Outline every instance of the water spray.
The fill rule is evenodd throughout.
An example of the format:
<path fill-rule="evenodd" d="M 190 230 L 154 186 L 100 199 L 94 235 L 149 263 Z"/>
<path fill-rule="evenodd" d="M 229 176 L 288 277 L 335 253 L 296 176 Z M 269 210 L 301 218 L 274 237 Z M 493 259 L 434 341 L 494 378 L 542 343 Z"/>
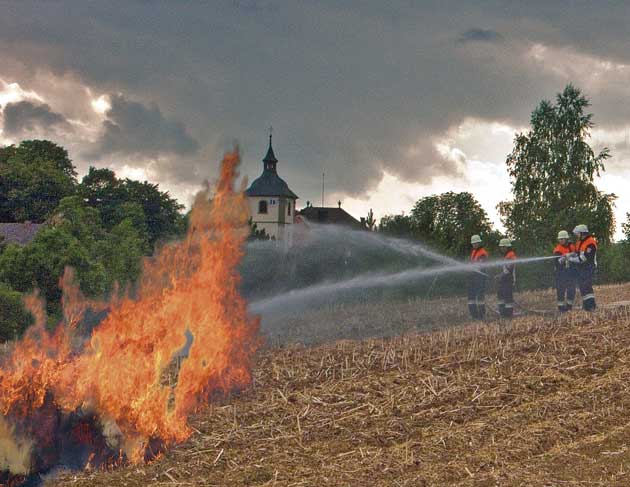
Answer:
<path fill-rule="evenodd" d="M 398 285 L 431 276 L 462 272 L 480 272 L 484 274 L 481 269 L 489 269 L 501 267 L 506 264 L 504 260 L 485 262 L 472 265 L 441 256 L 442 260 L 447 259 L 456 263 L 429 268 L 423 267 L 417 267 L 398 272 L 382 274 L 367 273 L 352 278 L 340 281 L 323 283 L 296 290 L 277 296 L 252 302 L 249 307 L 250 312 L 263 315 L 279 308 L 285 308 L 291 304 L 304 303 L 315 298 L 333 294 L 337 292 L 358 289 L 367 289 L 377 287 L 386 287 Z M 527 264 L 556 259 L 556 256 L 544 256 L 512 260 L 509 264 Z"/>

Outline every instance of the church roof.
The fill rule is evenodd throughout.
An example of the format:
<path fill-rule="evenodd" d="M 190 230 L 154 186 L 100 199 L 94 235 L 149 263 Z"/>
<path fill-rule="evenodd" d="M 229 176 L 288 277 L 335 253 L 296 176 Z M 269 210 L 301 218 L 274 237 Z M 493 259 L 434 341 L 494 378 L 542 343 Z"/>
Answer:
<path fill-rule="evenodd" d="M 287 183 L 274 172 L 268 170 L 264 170 L 261 176 L 252 182 L 250 186 L 246 191 L 246 196 L 269 196 L 286 197 L 296 199 L 299 197 L 290 190 Z"/>
<path fill-rule="evenodd" d="M 301 215 L 311 222 L 323 224 L 332 224 L 348 226 L 357 229 L 367 229 L 364 223 L 357 220 L 343 209 L 340 207 L 320 207 L 308 206 L 300 210 L 298 214 Z"/>
<path fill-rule="evenodd" d="M 278 176 L 276 169 L 277 160 L 273 151 L 271 136 L 270 134 L 269 143 L 269 147 L 266 155 L 263 161 L 264 168 L 261 176 L 254 180 L 245 193 L 248 196 L 285 197 L 295 199 L 299 197 L 289 189 L 288 185 L 283 179 Z"/>

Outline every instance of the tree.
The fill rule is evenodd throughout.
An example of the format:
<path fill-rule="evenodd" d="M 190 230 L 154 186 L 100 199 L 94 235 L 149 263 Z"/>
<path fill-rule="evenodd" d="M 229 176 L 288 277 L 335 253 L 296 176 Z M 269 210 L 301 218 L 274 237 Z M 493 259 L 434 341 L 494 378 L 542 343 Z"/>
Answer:
<path fill-rule="evenodd" d="M 373 231 L 375 227 L 376 223 L 376 221 L 374 218 L 374 214 L 372 209 L 370 209 L 368 213 L 365 221 L 368 229 L 369 231 Z"/>
<path fill-rule="evenodd" d="M 128 179 L 121 180 L 116 177 L 113 171 L 106 169 L 98 169 L 91 167 L 79 186 L 78 192 L 89 205 L 99 210 L 105 229 L 110 230 L 130 216 L 138 228 L 139 233 L 146 236 L 148 243 L 146 251 L 150 252 L 157 241 L 164 241 L 181 235 L 185 230 L 185 219 L 181 212 L 184 206 L 180 204 L 166 192 L 160 191 L 157 185 L 146 182 L 141 182 Z"/>
<path fill-rule="evenodd" d="M 449 192 L 422 198 L 416 202 L 411 213 L 411 222 L 413 231 L 417 238 L 450 255 L 461 256 L 468 255 L 470 248 L 470 237 L 474 234 L 480 234 L 486 237 L 492 234 L 492 226 L 487 214 L 471 193 L 465 192 L 458 193 Z"/>
<path fill-rule="evenodd" d="M 499 203 L 499 210 L 503 223 L 511 235 L 516 238 L 521 249 L 526 249 L 529 253 L 547 251 L 560 229 L 571 230 L 577 223 L 586 223 L 603 244 L 610 242 L 614 227 L 613 205 L 616 195 L 599 192 L 592 181 L 605 169 L 604 162 L 611 156 L 607 148 L 596 154 L 587 142 L 593 124 L 593 115 L 585 112 L 590 104 L 587 98 L 575 87 L 568 85 L 556 98 L 556 102 L 542 101 L 532 114 L 530 131 L 516 135 L 512 153 L 508 155 L 506 162 L 512 185 L 513 201 Z"/>
<path fill-rule="evenodd" d="M 101 218 L 100 213 L 97 209 L 87 205 L 79 196 L 70 196 L 62 199 L 50 218 L 51 222 L 55 227 L 66 231 L 82 243 L 90 250 L 96 241 L 103 238 L 104 231 L 101 225 Z"/>
<path fill-rule="evenodd" d="M 108 292 L 113 288 L 114 283 L 118 283 L 122 289 L 135 282 L 141 272 L 145 242 L 138 233 L 136 226 L 131 218 L 126 218 L 117 225 L 111 231 L 97 246 L 96 252 L 105 270 L 106 281 L 104 286 Z"/>
<path fill-rule="evenodd" d="M 402 214 L 398 215 L 386 215 L 381 218 L 378 228 L 378 231 L 387 235 L 399 238 L 412 238 L 414 232 L 410 216 Z"/>
<path fill-rule="evenodd" d="M 66 150 L 52 142 L 47 140 L 26 140 L 21 142 L 18 146 L 13 145 L 6 147 L 0 149 L 0 164 L 7 163 L 11 160 L 18 160 L 27 161 L 30 163 L 49 162 L 75 183 L 77 174 L 74 166 Z"/>
<path fill-rule="evenodd" d="M 624 241 L 630 244 L 630 213 L 626 213 L 626 220 L 622 225 L 622 229 L 624 236 Z"/>
<path fill-rule="evenodd" d="M 49 311 L 53 313 L 58 313 L 61 296 L 61 290 L 59 286 L 59 280 L 67 266 L 74 268 L 84 293 L 91 296 L 100 296 L 104 292 L 106 279 L 104 267 L 101 262 L 95 261 L 90 254 L 90 249 L 64 228 L 48 227 L 39 232 L 31 243 L 23 247 L 10 244 L 0 256 L 0 281 L 7 283 L 15 290 L 21 292 L 30 292 L 37 287 L 46 299 Z"/>
<path fill-rule="evenodd" d="M 61 199 L 74 193 L 76 181 L 76 173 L 66 151 L 62 148 L 49 141 L 34 140 L 24 141 L 18 146 L 12 145 L 0 149 L 0 221 L 9 222 L 21 222 L 26 221 L 43 222 L 57 206 Z"/>
<path fill-rule="evenodd" d="M 22 299 L 22 294 L 15 291 L 5 284 L 0 283 L 0 340 L 5 341 L 21 336 L 25 329 L 33 323 L 33 317 L 25 308 Z"/>

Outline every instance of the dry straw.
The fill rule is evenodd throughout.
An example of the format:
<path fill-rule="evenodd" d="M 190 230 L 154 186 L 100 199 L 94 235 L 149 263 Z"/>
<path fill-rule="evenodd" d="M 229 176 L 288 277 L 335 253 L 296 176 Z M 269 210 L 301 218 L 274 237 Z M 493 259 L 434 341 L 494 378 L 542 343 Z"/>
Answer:
<path fill-rule="evenodd" d="M 265 349 L 258 356 L 253 387 L 210 406 L 195 418 L 195 435 L 159 460 L 143 467 L 124 467 L 111 472 L 67 473 L 46 485 L 106 486 L 187 485 L 410 485 L 630 485 L 630 457 L 628 419 L 630 403 L 630 315 L 625 307 L 612 307 L 591 315 L 579 311 L 563 317 L 531 315 L 516 319 L 509 323 L 471 324 L 430 333 L 412 333 L 389 339 L 338 342 L 309 348 L 297 345 Z M 620 301 L 630 290 L 628 286 L 612 286 L 598 291 L 603 301 Z M 538 305 L 551 296 L 531 293 L 520 300 L 528 305 Z M 455 304 L 444 302 L 444 309 Z"/>

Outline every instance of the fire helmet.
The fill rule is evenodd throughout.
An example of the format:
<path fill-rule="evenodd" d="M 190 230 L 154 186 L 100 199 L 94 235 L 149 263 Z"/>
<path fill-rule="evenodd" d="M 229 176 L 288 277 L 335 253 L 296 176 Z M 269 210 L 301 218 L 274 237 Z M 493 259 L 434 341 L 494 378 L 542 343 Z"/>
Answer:
<path fill-rule="evenodd" d="M 482 243 L 482 239 L 481 239 L 480 235 L 474 234 L 476 235 L 472 235 L 471 240 L 471 244 L 480 243 Z"/>
<path fill-rule="evenodd" d="M 508 238 L 502 238 L 499 243 L 499 247 L 511 247 L 512 245 L 512 241 Z"/>
<path fill-rule="evenodd" d="M 560 230 L 558 234 L 558 240 L 564 239 L 568 240 L 570 237 L 567 231 L 565 230 Z"/>
<path fill-rule="evenodd" d="M 575 235 L 579 235 L 583 233 L 589 233 L 589 231 L 587 225 L 583 224 L 579 224 L 574 228 L 573 232 Z"/>

